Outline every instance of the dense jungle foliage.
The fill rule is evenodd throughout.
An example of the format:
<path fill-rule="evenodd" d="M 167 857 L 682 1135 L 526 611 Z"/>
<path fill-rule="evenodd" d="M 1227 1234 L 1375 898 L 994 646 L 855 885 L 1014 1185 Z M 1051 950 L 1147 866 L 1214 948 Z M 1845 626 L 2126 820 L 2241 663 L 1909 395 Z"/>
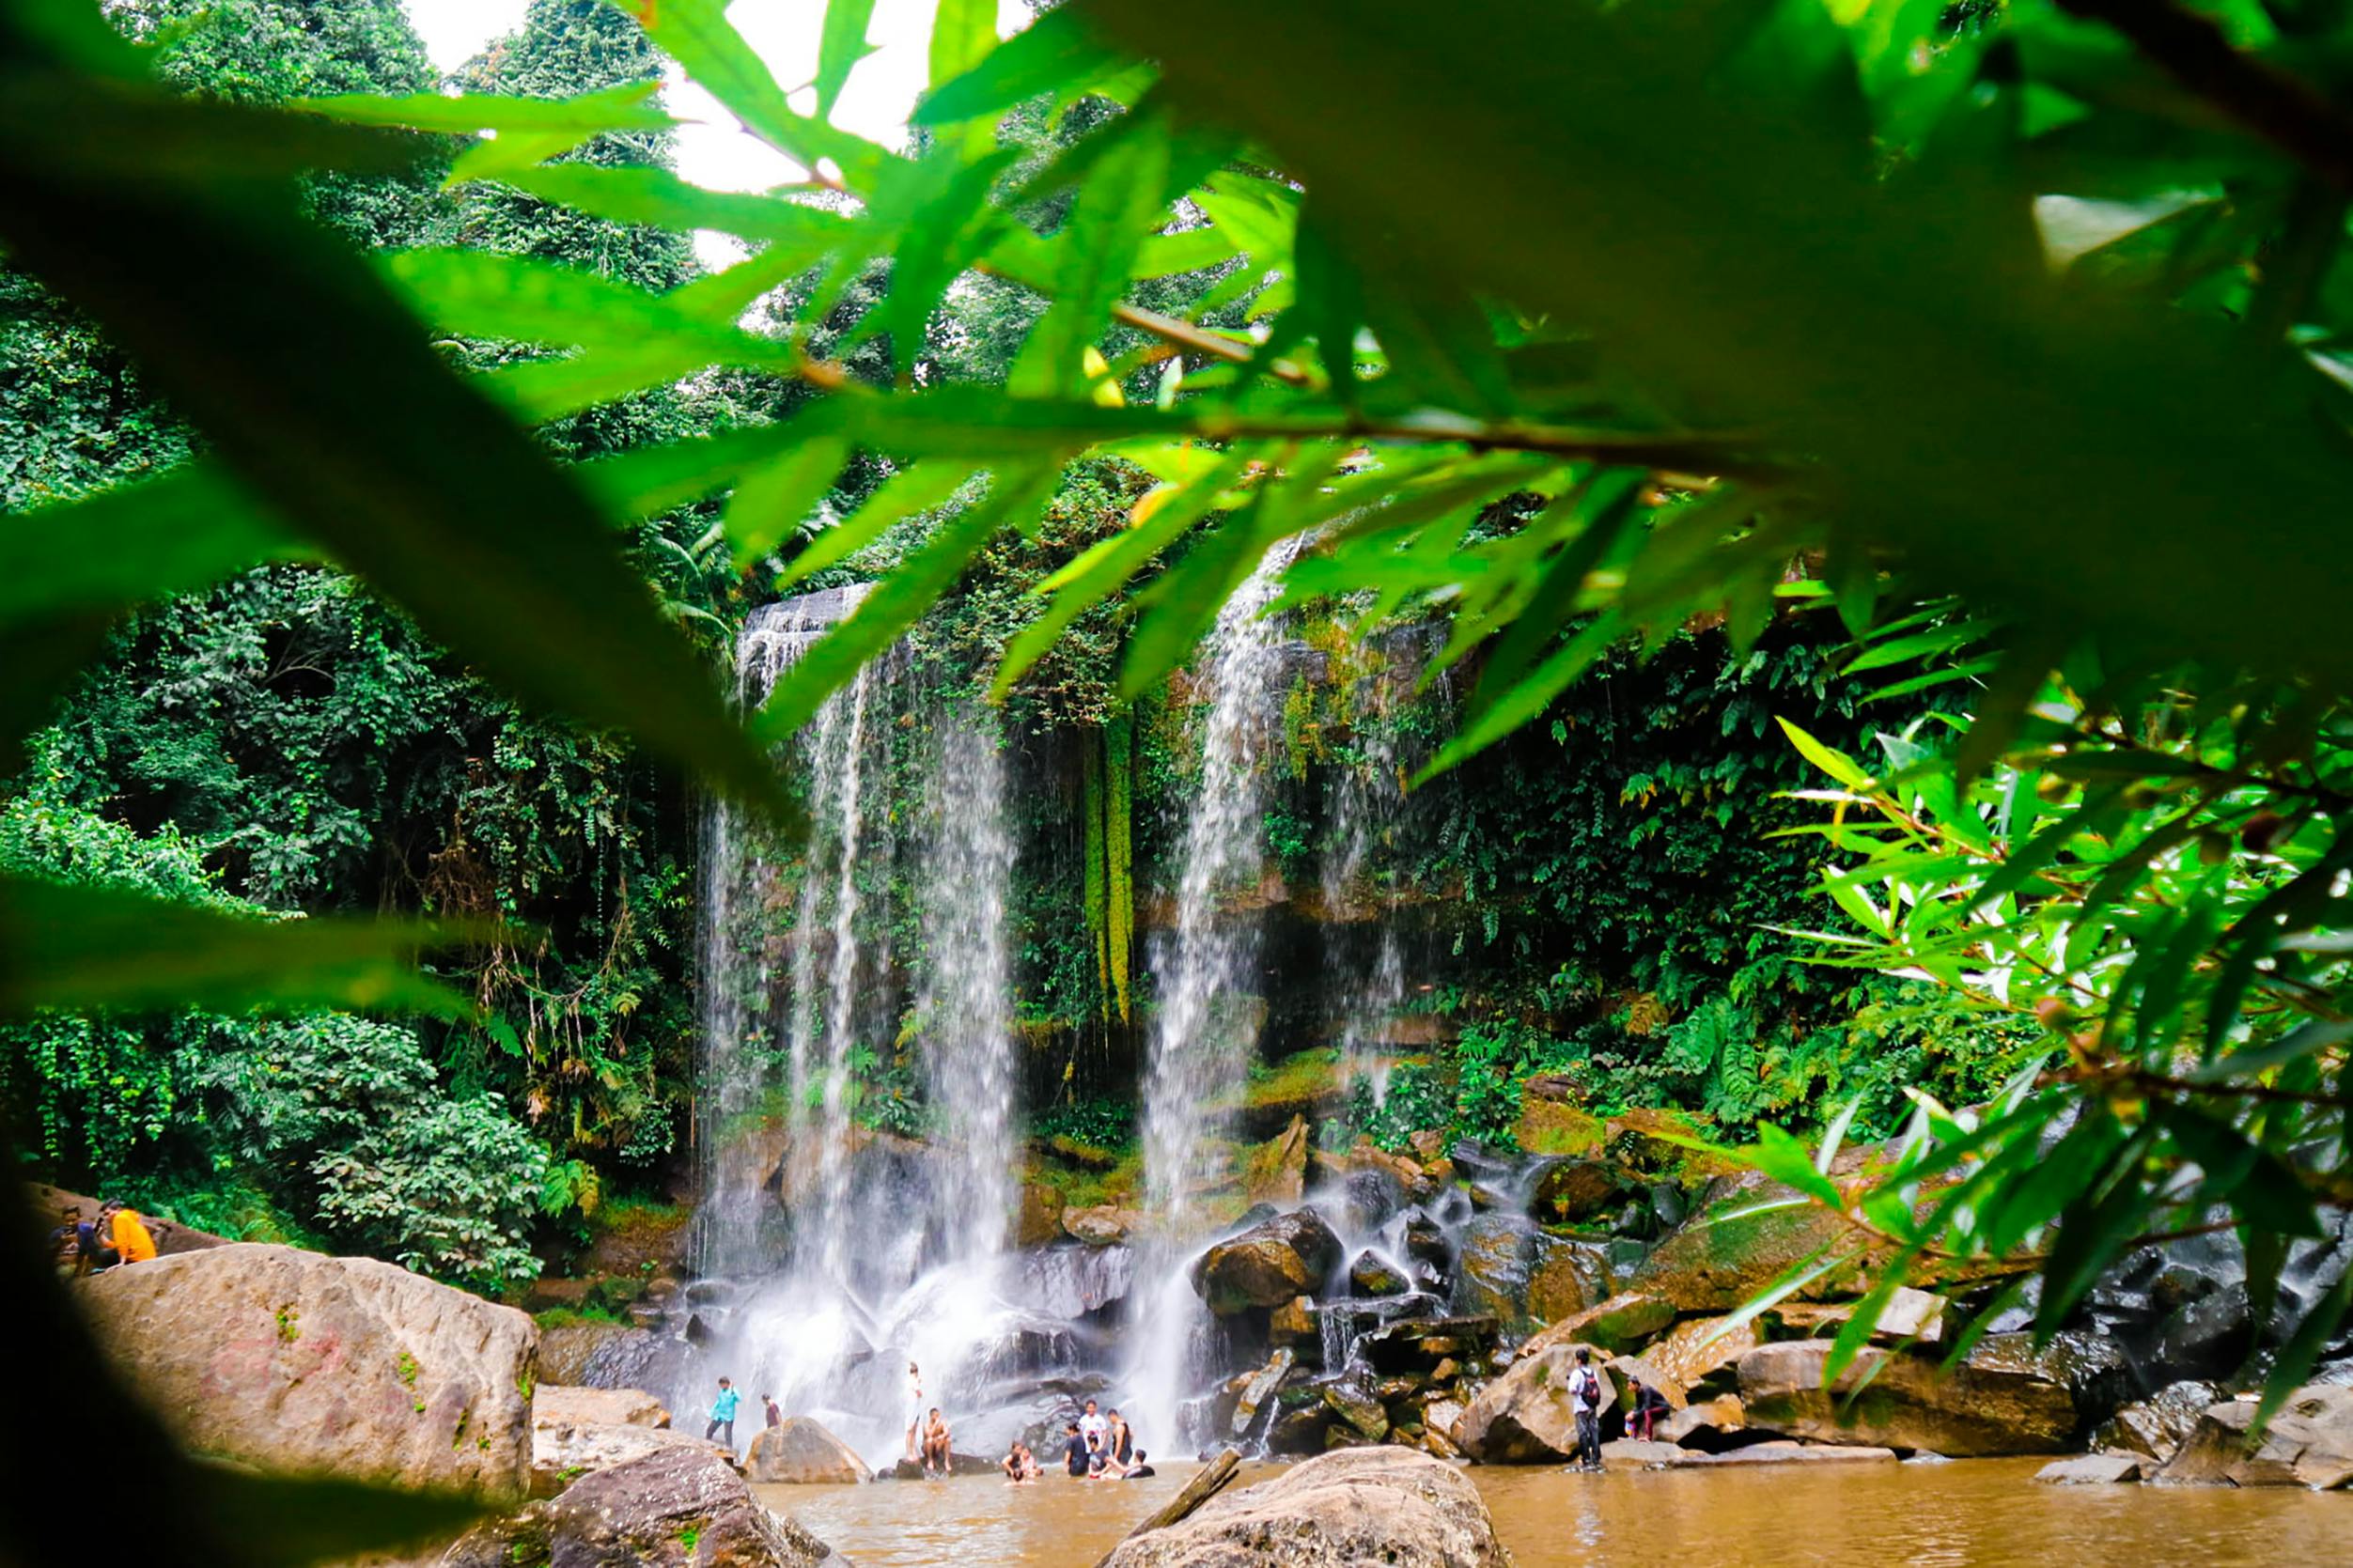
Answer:
<path fill-rule="evenodd" d="M 224 1017 L 54 1017 L 8 1027 L 3 1084 L 43 1175 L 122 1193 L 205 1227 L 371 1250 L 475 1283 L 518 1279 L 585 1234 L 606 1192 L 664 1193 L 678 1178 L 693 1119 L 696 800 L 617 737 L 535 717 L 350 578 L 310 564 L 283 564 L 144 609 L 120 626 L 29 747 L 0 846 L 7 866 L 263 910 L 394 911 L 519 922 L 532 933 L 439 959 L 478 1016 L 366 1027 L 335 1013 L 247 1027 Z M 1730 1125 L 1817 1109 L 1866 1080 L 1884 1122 L 1911 1080 L 1979 1094 L 1996 1051 L 1915 1031 L 1883 1050 L 1875 988 L 1824 986 L 1767 926 L 1804 917 L 1819 854 L 1761 836 L 1752 802 L 1803 780 L 1770 717 L 1784 711 L 1842 742 L 1862 737 L 1824 633 L 1797 629 L 1743 656 L 1699 629 L 1657 660 L 1613 660 L 1473 787 L 1454 781 L 1373 874 L 1426 909 L 1420 1005 L 1459 1032 L 1464 1101 L 1432 1100 L 1429 1125 L 1506 1138 L 1515 1080 L 1566 1068 L 1589 1074 L 1597 1103 L 1685 1104 Z M 1133 908 L 1164 877 L 1190 782 L 1185 713 L 1147 702 L 1139 724 L 1117 688 L 1117 600 L 1087 608 L 1007 694 L 1001 720 L 1028 782 L 1016 892 L 1020 1005 L 1038 1105 L 1133 1093 L 1137 1027 L 1151 1004 Z M 7 499 L 23 509 L 175 464 L 193 441 L 124 355 L 23 273 L 11 271 Z M 118 8 L 117 24 L 157 44 L 158 74 L 179 91 L 244 102 L 437 85 L 395 4 L 156 4 Z M 701 273 L 683 233 L 600 217 L 487 181 L 444 187 L 444 152 L 406 179 L 317 178 L 310 209 L 357 247 L 452 247 L 553 264 L 660 293 Z M 1063 474 L 1036 529 L 993 538 L 910 636 L 919 683 L 946 694 L 984 686 L 1052 572 L 1119 531 L 1152 479 L 1134 464 L 1096 458 Z M 1305 887 L 1328 846 L 1324 784 L 1377 743 L 1432 751 L 1457 718 L 1445 691 L 1375 715 L 1302 678 L 1292 709 L 1291 777 L 1267 825 L 1289 877 Z M 650 80 L 661 59 L 631 19 L 602 4 L 544 2 L 456 77 L 462 90 L 556 100 Z M 776 415 L 807 396 L 786 378 L 724 369 L 561 416 L 539 434 L 566 460 L 590 460 Z M 633 561 L 714 652 L 774 567 L 740 572 L 709 506 L 688 505 L 639 525 Z M 1026 293 L 982 281 L 927 322 L 920 376 L 1002 381 L 1036 313 Z M 809 588 L 884 576 L 930 537 L 951 485 L 838 566 L 801 574 Z M 668 138 L 658 128 L 598 135 L 550 168 L 665 169 Z M 875 1117 L 911 1130 L 905 1041 L 863 1052 Z M 1101 117 L 1030 111 L 1007 133 L 1034 170 Z M 1150 281 L 1141 303 L 1183 309 L 1231 281 L 1231 262 Z M 286 1129 L 256 1085 L 351 1099 L 349 1112 Z M 443 350 L 474 371 L 545 359 L 546 350 L 470 333 Z M 1114 787 L 1132 843 L 1114 875 L 1097 828 Z M 832 505 L 853 512 L 887 473 L 843 474 Z M 807 279 L 763 306 L 780 323 L 806 306 Z M 355 1038 L 381 1042 L 378 1069 L 350 1074 Z M 889 380 L 873 347 L 844 356 L 853 373 Z M 1239 328 L 1247 307 L 1210 302 L 1202 319 Z M 1271 1042 L 1277 1052 L 1324 1044 L 1305 1032 Z M 1925 1056 L 1966 1058 L 1940 1077 Z"/>
<path fill-rule="evenodd" d="M 1426 995 L 1456 1041 L 1404 1102 L 1462 1129 L 1500 1132 L 1523 1078 L 1568 1074 L 1596 1102 L 1675 1101 L 1756 1138 L 1735 1152 L 1847 1223 L 1779 1293 L 1867 1253 L 1883 1283 L 1952 1266 L 2031 1273 L 2038 1328 L 2055 1332 L 2111 1261 L 2151 1233 L 2236 1231 L 2268 1336 L 2275 1400 L 2342 1332 L 2353 1275 L 2311 1300 L 2275 1291 L 2280 1260 L 2353 1202 L 2353 1026 L 2344 1016 L 2345 589 L 2345 275 L 2353 121 L 2332 99 L 2349 24 L 2327 6 L 1773 0 L 1597 8 L 1071 0 L 1001 43 L 990 7 L 942 4 L 912 146 L 883 148 L 830 123 L 864 26 L 831 27 L 809 113 L 707 1 L 534 3 L 522 35 L 434 95 L 391 7 L 115 5 L 0 9 L 0 74 L 60 113 L 0 122 L 0 240 L 10 252 L 9 544 L 0 624 L 11 768 L 0 999 L 19 1017 L 8 1094 L 60 1174 L 237 1172 L 284 1221 L 474 1278 L 524 1269 L 519 1191 L 559 1219 L 677 1151 L 686 1051 L 691 778 L 789 824 L 768 751 L 903 636 L 943 688 L 985 689 L 1050 776 L 1024 831 L 1065 847 L 1022 902 L 1024 997 L 1046 1050 L 1134 1035 L 1136 924 L 1188 771 L 1180 665 L 1268 549 L 1300 536 L 1283 609 L 1366 649 L 1398 624 L 1432 627 L 1431 682 L 1376 715 L 1286 709 L 1296 775 L 1365 765 L 1386 722 L 1431 832 L 1381 876 L 1455 970 Z M 663 166 L 659 50 L 808 178 L 761 196 L 697 190 Z M 880 585 L 749 714 L 729 710 L 713 658 L 748 603 L 853 576 Z M 450 1187 L 383 1126 L 393 1107 L 484 1125 L 475 1225 L 366 1230 L 359 1193 Z M 1269 844 L 1292 872 L 1318 849 L 1314 792 L 1276 794 Z M 265 1092 L 366 1052 L 383 1073 L 329 1107 Z M 1862 1183 L 1831 1180 L 1831 1156 L 1861 1130 L 1895 1138 Z M 732 234 L 745 259 L 701 274 L 682 234 Z M 444 922 L 264 921 L 298 904 Z"/>

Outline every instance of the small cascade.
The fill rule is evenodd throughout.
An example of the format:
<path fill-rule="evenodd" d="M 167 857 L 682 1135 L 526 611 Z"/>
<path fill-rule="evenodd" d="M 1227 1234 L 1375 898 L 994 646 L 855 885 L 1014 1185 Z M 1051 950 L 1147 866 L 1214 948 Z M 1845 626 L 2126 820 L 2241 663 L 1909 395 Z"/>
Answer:
<path fill-rule="evenodd" d="M 1281 672 L 1279 629 L 1265 614 L 1298 548 L 1289 540 L 1274 547 L 1221 610 L 1197 665 L 1214 695 L 1201 736 L 1202 772 L 1180 844 L 1174 928 L 1151 955 L 1160 1003 L 1143 1088 L 1145 1172 L 1150 1215 L 1161 1238 L 1149 1265 L 1132 1346 L 1131 1380 L 1142 1410 L 1172 1421 L 1208 1361 L 1213 1328 L 1185 1277 L 1193 1256 L 1186 1251 L 1192 1190 L 1209 1164 L 1207 1130 L 1211 1113 L 1241 1091 L 1261 1017 L 1253 1005 L 1255 925 L 1227 909 L 1237 893 L 1254 892 L 1265 875 L 1264 826 L 1273 701 Z"/>
<path fill-rule="evenodd" d="M 1331 842 L 1321 864 L 1321 897 L 1331 933 L 1365 920 L 1379 923 L 1379 940 L 1369 964 L 1349 962 L 1336 952 L 1330 970 L 1339 992 L 1336 1012 L 1347 1082 L 1369 1081 L 1376 1106 L 1386 1097 L 1388 1064 L 1384 1052 L 1388 1027 L 1405 1001 L 1404 963 L 1395 922 L 1396 899 L 1394 882 L 1382 875 L 1376 855 L 1387 849 L 1405 803 L 1394 741 L 1385 732 L 1375 732 L 1361 740 L 1352 762 L 1336 772 L 1330 790 Z"/>

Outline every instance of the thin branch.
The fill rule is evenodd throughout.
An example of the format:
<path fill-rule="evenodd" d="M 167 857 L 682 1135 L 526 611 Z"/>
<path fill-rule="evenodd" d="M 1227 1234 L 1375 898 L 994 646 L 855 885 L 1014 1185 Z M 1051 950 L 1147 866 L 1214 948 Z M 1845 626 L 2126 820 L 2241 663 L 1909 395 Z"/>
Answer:
<path fill-rule="evenodd" d="M 2214 22 L 2172 0 L 2059 0 L 2062 9 L 2107 24 L 2127 38 L 2147 58 L 2247 131 L 2275 145 L 2342 193 L 2353 195 L 2353 119 L 2302 79 L 2234 48 Z"/>

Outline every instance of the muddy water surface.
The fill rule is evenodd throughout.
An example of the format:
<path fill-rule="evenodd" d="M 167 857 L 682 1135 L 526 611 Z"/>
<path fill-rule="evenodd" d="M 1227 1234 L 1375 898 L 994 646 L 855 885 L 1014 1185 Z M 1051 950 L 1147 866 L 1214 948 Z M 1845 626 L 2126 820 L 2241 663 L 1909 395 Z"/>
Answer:
<path fill-rule="evenodd" d="M 1471 1469 L 1519 1568 L 1782 1568 L 1793 1564 L 1875 1568 L 1904 1564 L 1961 1568 L 2060 1568 L 2353 1564 L 2353 1496 L 2219 1489 L 2045 1487 L 2032 1481 L 2041 1460 L 1857 1465 L 1578 1476 L 1546 1467 Z M 866 1568 L 1086 1568 L 1181 1486 L 1192 1467 L 1171 1467 L 1149 1482 L 1083 1483 L 1054 1476 L 1018 1490 L 986 1479 L 845 1487 L 759 1487 L 761 1495 Z M 1244 1472 L 1239 1485 L 1273 1472 L 1263 1466 Z"/>

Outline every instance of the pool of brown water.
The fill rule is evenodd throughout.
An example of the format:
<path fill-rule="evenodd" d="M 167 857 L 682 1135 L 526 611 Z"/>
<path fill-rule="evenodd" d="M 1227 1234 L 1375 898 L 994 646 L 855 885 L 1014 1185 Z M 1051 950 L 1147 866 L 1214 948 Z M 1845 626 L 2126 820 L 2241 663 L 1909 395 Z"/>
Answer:
<path fill-rule="evenodd" d="M 1581 1476 L 1549 1467 L 1470 1468 L 1519 1568 L 1782 1568 L 1790 1564 L 1862 1568 L 1911 1565 L 1996 1568 L 2262 1564 L 2266 1568 L 2353 1563 L 2353 1497 L 2277 1490 L 2042 1486 L 2033 1481 L 2042 1460 L 1991 1460 L 1936 1464 L 1839 1465 Z M 1021 1489 L 981 1478 L 849 1487 L 768 1486 L 756 1490 L 865 1568 L 1086 1568 L 1181 1487 L 1194 1467 L 1172 1466 L 1146 1482 L 1086 1483 L 1052 1476 Z M 1246 1469 L 1237 1485 L 1273 1473 L 1271 1466 Z"/>

